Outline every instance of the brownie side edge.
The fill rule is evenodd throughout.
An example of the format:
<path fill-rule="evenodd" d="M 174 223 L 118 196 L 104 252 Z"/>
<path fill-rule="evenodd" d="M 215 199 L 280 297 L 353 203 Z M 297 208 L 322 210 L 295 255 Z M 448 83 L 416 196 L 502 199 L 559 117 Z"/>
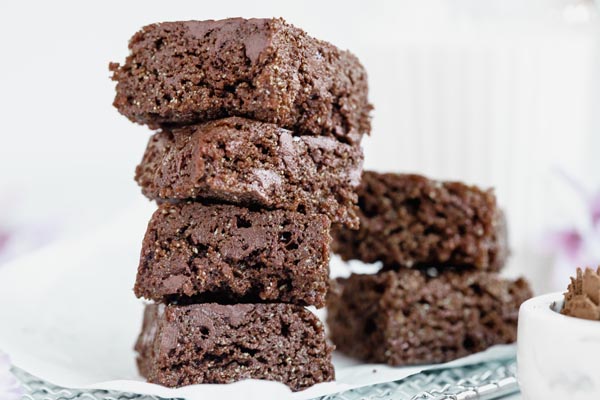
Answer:
<path fill-rule="evenodd" d="M 141 163 L 137 168 L 135 178 L 145 195 L 151 199 L 166 200 L 203 199 L 269 209 L 283 209 L 311 213 L 325 213 L 333 221 L 353 228 L 358 227 L 356 187 L 360 181 L 363 157 L 362 148 L 341 143 L 329 137 L 293 137 L 290 132 L 273 125 L 241 118 L 227 118 L 221 120 L 157 133 L 150 140 Z"/>
<path fill-rule="evenodd" d="M 384 271 L 374 275 L 353 275 L 346 279 L 339 279 L 334 282 L 328 298 L 328 314 L 327 321 L 330 331 L 330 337 L 339 351 L 365 361 L 386 363 L 394 366 L 445 362 L 484 350 L 492 345 L 511 343 L 516 340 L 518 312 L 521 303 L 532 296 L 528 283 L 523 278 L 512 281 L 501 278 L 495 273 L 472 270 L 437 271 L 437 276 L 430 276 L 427 271 L 405 269 L 400 271 Z"/>
<path fill-rule="evenodd" d="M 123 65 L 111 63 L 112 79 L 117 82 L 114 106 L 130 120 L 156 128 L 160 126 L 190 124 L 232 116 L 241 116 L 282 126 L 300 134 L 333 136 L 347 143 L 359 143 L 363 134 L 370 132 L 370 111 L 372 107 L 368 101 L 368 87 L 366 71 L 355 56 L 326 42 L 315 39 L 281 19 L 252 19 L 232 18 L 218 21 L 183 21 L 156 23 L 144 27 L 131 38 L 129 45 L 130 53 Z"/>
<path fill-rule="evenodd" d="M 186 306 L 168 305 L 147 305 L 152 309 L 163 308 L 162 313 L 155 313 L 158 322 L 154 331 L 143 331 L 139 336 L 147 338 L 147 347 L 155 348 L 153 353 L 139 353 L 149 382 L 174 387 L 205 383 L 228 383 L 245 379 L 262 379 L 278 381 L 288 385 L 294 391 L 304 389 L 318 383 L 334 380 L 334 370 L 330 359 L 334 347 L 327 343 L 322 324 L 315 315 L 302 307 L 282 304 L 248 304 L 226 305 L 205 303 Z M 154 325 L 144 324 L 145 328 Z"/>
<path fill-rule="evenodd" d="M 330 221 L 326 216 L 318 214 L 308 215 L 283 210 L 263 211 L 230 205 L 188 202 L 175 204 L 165 203 L 160 205 L 151 218 L 143 242 L 134 292 L 137 296 L 160 302 L 201 302 L 214 301 L 224 303 L 245 302 L 280 302 L 323 307 L 328 288 L 329 270 Z"/>
<path fill-rule="evenodd" d="M 493 190 L 484 190 L 458 182 L 443 182 L 432 180 L 420 175 L 385 173 L 365 171 L 357 191 L 358 197 L 360 226 L 359 230 L 350 230 L 340 226 L 334 226 L 332 250 L 346 260 L 356 259 L 369 263 L 381 261 L 387 269 L 420 267 L 425 266 L 474 267 L 482 270 L 497 271 L 503 267 L 508 256 L 506 219 L 498 206 Z"/>

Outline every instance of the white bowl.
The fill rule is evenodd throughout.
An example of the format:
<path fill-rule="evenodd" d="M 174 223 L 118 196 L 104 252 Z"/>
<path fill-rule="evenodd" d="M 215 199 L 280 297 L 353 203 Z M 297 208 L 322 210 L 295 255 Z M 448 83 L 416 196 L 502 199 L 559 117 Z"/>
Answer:
<path fill-rule="evenodd" d="M 566 316 L 559 313 L 563 300 L 563 294 L 559 292 L 540 296 L 528 300 L 521 306 L 519 314 L 517 363 L 518 361 L 518 378 L 523 400 L 600 400 L 600 321 L 592 321 Z"/>

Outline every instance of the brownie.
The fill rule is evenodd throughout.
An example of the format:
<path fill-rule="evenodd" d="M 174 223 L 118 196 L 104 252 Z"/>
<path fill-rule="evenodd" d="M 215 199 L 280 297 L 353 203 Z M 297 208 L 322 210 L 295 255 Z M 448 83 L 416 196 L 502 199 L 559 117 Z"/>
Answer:
<path fill-rule="evenodd" d="M 499 270 L 504 264 L 508 255 L 506 226 L 504 215 L 497 205 L 493 190 L 484 190 L 458 182 L 443 182 L 431 180 L 423 176 L 408 174 L 380 173 L 365 170 L 358 190 L 360 230 L 349 230 L 339 226 L 332 230 L 333 241 L 332 249 L 345 260 L 356 259 L 369 263 L 380 261 L 387 268 L 426 266 L 465 266 L 492 271 Z"/>
<path fill-rule="evenodd" d="M 329 281 L 329 269 L 330 221 L 326 216 L 319 214 L 306 215 L 285 210 L 255 211 L 232 205 L 206 205 L 196 202 L 177 204 L 163 203 L 152 216 L 143 242 L 135 289 L 136 295 L 159 302 L 266 302 L 279 302 L 324 307 Z"/>
<path fill-rule="evenodd" d="M 521 278 L 514 281 L 502 279 L 497 273 L 475 270 L 438 270 L 402 269 L 397 271 L 387 270 L 374 275 L 356 274 L 333 282 L 328 297 L 328 323 L 331 338 L 337 349 L 347 354 L 369 362 L 387 363 L 394 366 L 445 362 L 483 350 L 495 344 L 507 344 L 515 341 L 517 336 L 517 318 L 520 304 L 532 295 L 528 283 Z"/>
<path fill-rule="evenodd" d="M 132 37 L 129 44 L 130 54 L 123 65 L 111 62 L 112 78 L 117 82 L 114 106 L 131 120 L 155 128 L 165 124 L 190 124 L 232 116 L 240 116 L 271 123 L 290 129 L 299 134 L 334 136 L 347 143 L 358 143 L 363 134 L 370 132 L 370 105 L 367 98 L 368 89 L 366 72 L 356 57 L 347 51 L 342 51 L 330 44 L 310 37 L 304 32 L 280 19 L 252 19 L 233 18 L 223 20 L 167 22 L 149 25 L 143 28 Z"/>
<path fill-rule="evenodd" d="M 151 199 L 203 199 L 271 209 L 283 209 L 311 213 L 324 213 L 335 222 L 357 227 L 358 223 L 355 188 L 359 184 L 363 157 L 361 148 L 339 142 L 333 138 L 310 136 L 292 136 L 291 132 L 271 124 L 235 117 L 159 132 L 151 138 L 141 163 L 136 170 L 136 179 L 144 194 Z"/>
<path fill-rule="evenodd" d="M 287 384 L 294 392 L 321 382 L 334 380 L 334 370 L 331 360 L 333 346 L 327 343 L 322 323 L 314 314 L 300 306 L 284 304 L 246 304 L 224 305 L 212 303 L 185 305 L 146 305 L 143 327 L 135 348 L 138 353 L 139 372 L 150 382 L 172 387 L 206 383 L 219 383 L 223 384 L 246 379 L 261 379 L 278 381 Z"/>

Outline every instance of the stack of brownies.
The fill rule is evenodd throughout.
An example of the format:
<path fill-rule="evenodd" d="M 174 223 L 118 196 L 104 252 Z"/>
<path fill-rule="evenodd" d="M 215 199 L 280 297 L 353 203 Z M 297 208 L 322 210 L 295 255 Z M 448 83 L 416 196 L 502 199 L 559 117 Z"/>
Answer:
<path fill-rule="evenodd" d="M 401 365 L 444 362 L 483 350 L 495 344 L 510 343 L 516 341 L 518 309 L 521 303 L 531 296 L 530 288 L 524 279 L 506 280 L 497 275 L 507 259 L 507 233 L 503 214 L 497 206 L 494 193 L 456 182 L 437 182 L 417 175 L 365 172 L 358 190 L 360 210 L 360 230 L 351 230 L 341 227 L 334 229 L 333 250 L 345 260 L 357 259 L 367 263 L 381 262 L 384 267 L 376 274 L 356 274 L 334 281 L 328 299 L 328 322 L 332 339 L 338 350 L 367 361 Z"/>
<path fill-rule="evenodd" d="M 146 306 L 143 329 L 136 346 L 140 371 L 151 382 L 172 386 L 202 383 L 225 383 L 248 378 L 280 380 L 296 391 L 335 377 L 331 360 L 332 346 L 327 343 L 322 324 L 305 306 L 324 307 L 329 283 L 330 228 L 333 222 L 353 230 L 359 226 L 356 189 L 362 173 L 361 137 L 370 131 L 367 75 L 354 55 L 312 37 L 279 19 L 237 19 L 159 23 L 147 26 L 133 36 L 129 45 L 131 52 L 123 65 L 110 64 L 117 85 L 116 108 L 131 120 L 159 130 L 151 139 L 135 177 L 145 195 L 160 204 L 149 222 L 142 248 L 134 294 L 156 302 Z"/>

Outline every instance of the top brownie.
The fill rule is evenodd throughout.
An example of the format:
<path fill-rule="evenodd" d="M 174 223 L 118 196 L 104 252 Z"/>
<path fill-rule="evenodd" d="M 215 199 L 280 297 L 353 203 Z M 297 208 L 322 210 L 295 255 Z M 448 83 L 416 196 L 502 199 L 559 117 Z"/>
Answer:
<path fill-rule="evenodd" d="M 301 134 L 334 136 L 345 142 L 357 144 L 364 133 L 370 132 L 367 74 L 357 58 L 348 51 L 341 51 L 329 43 L 315 39 L 281 19 L 251 19 L 234 18 L 216 21 L 193 21 L 157 23 L 145 27 L 134 35 L 129 43 L 130 53 L 123 65 L 112 62 L 113 80 L 117 81 L 115 107 L 132 121 L 149 125 L 152 129 L 167 124 L 190 124 L 232 116 L 240 116 L 275 124 Z"/>
<path fill-rule="evenodd" d="M 334 239 L 331 249 L 345 260 L 356 259 L 369 263 L 381 261 L 386 268 L 429 266 L 472 267 L 483 270 L 499 270 L 505 263 L 507 256 L 507 235 L 504 216 L 498 207 L 493 190 L 484 190 L 458 182 L 438 182 L 419 175 L 384 173 L 365 171 L 358 189 L 360 230 L 352 231 L 339 226 L 331 232 Z"/>

